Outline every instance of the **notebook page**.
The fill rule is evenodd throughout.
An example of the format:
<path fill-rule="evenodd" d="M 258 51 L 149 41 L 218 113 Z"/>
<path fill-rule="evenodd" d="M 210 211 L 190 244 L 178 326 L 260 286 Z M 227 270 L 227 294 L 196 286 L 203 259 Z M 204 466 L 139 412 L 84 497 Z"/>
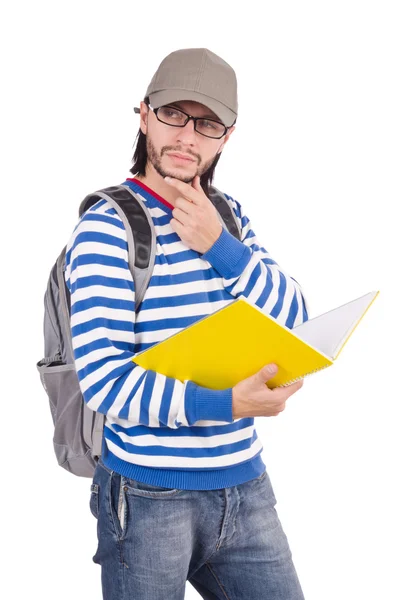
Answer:
<path fill-rule="evenodd" d="M 379 292 L 373 291 L 310 320 L 292 329 L 295 334 L 303 340 L 324 353 L 332 360 L 334 360 L 344 343 L 360 320 L 367 309 Z"/>

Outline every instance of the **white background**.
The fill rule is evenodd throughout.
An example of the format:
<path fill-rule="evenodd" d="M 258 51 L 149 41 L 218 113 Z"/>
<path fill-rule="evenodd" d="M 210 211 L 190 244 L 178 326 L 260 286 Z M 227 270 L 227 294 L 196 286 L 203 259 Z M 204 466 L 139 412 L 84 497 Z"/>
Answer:
<path fill-rule="evenodd" d="M 100 568 L 91 561 L 96 549 L 96 522 L 88 509 L 90 480 L 76 477 L 57 466 L 52 447 L 52 423 L 48 403 L 35 364 L 43 356 L 43 299 L 49 271 L 77 223 L 79 204 L 86 194 L 102 187 L 121 183 L 128 176 L 139 117 L 133 113 L 160 61 L 172 50 L 189 47 L 207 47 L 231 63 L 239 82 L 239 115 L 236 129 L 221 156 L 214 184 L 241 202 L 262 245 L 285 270 L 301 283 L 309 303 L 311 318 L 375 289 L 381 292 L 333 367 L 306 379 L 303 388 L 288 401 L 286 411 L 275 418 L 256 418 L 256 426 L 277 500 L 277 510 L 289 541 L 306 600 L 397 599 L 396 552 L 396 315 L 395 227 L 397 130 L 396 113 L 396 19 L 393 2 L 360 0 L 253 2 L 105 2 L 72 2 L 15 2 L 1 9 L 1 45 L 3 80 L 1 120 L 2 172 L 1 268 L 2 274 L 2 518 L 3 574 L 0 587 L 8 587 L 7 598 L 101 599 Z M 200 597 L 187 583 L 186 599 Z"/>

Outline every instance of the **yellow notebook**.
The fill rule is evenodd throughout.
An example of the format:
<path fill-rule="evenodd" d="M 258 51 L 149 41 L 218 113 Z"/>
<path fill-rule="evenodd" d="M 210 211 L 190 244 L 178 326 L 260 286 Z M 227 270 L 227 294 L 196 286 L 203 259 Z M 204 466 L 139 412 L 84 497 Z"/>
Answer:
<path fill-rule="evenodd" d="M 332 365 L 356 327 L 380 292 L 374 291 L 290 329 L 282 324 L 243 297 L 236 299 L 221 309 L 203 318 L 159 343 L 135 355 L 133 362 L 143 367 L 183 381 L 190 380 L 201 386 L 218 390 L 232 387 L 240 381 L 254 374 L 267 364 L 276 363 L 279 371 L 267 384 L 269 388 L 284 386 Z"/>

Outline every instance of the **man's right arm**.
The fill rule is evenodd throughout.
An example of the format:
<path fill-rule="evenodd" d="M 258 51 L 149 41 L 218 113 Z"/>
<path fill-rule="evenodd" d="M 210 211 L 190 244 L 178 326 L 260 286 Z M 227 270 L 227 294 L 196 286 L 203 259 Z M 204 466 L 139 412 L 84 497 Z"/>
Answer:
<path fill-rule="evenodd" d="M 153 427 L 170 427 L 191 426 L 202 420 L 226 423 L 232 423 L 232 388 L 224 390 L 213 390 L 199 386 L 191 381 L 181 381 L 141 367 L 133 362 L 139 331 L 135 317 L 135 286 L 129 267 L 127 241 L 124 225 L 114 209 L 105 201 L 99 201 L 81 217 L 67 246 L 65 279 L 71 296 L 71 323 L 72 341 L 76 370 L 83 397 L 88 407 L 103 414 L 114 420 L 125 420 L 132 424 Z M 145 327 L 151 327 L 153 323 L 145 322 Z"/>

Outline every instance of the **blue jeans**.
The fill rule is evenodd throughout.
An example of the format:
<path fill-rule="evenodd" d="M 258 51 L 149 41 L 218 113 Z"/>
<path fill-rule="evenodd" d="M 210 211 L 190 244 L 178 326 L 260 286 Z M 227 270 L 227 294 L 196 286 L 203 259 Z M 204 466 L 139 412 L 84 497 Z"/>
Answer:
<path fill-rule="evenodd" d="M 98 545 L 93 561 L 101 566 L 103 600 L 184 600 L 187 580 L 205 600 L 305 600 L 293 563 L 290 549 L 275 508 L 276 501 L 267 470 L 258 478 L 233 487 L 214 490 L 186 490 L 165 488 L 131 480 L 107 468 L 100 459 L 96 468 L 91 487 L 90 510 L 97 519 Z"/>

